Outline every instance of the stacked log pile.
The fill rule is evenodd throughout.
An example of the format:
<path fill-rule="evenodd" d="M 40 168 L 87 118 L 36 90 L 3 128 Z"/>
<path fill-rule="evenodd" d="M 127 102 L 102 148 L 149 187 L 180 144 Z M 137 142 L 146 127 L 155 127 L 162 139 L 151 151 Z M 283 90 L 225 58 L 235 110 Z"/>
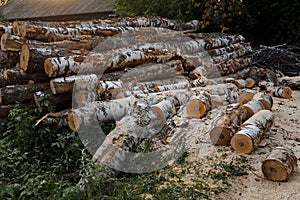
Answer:
<path fill-rule="evenodd" d="M 60 117 L 62 126 L 68 126 L 74 131 L 79 131 L 96 124 L 112 121 L 117 123 L 116 129 L 108 134 L 100 150 L 95 151 L 94 160 L 120 166 L 126 159 L 120 153 L 114 161 L 110 160 L 117 148 L 129 151 L 141 140 L 140 127 L 146 127 L 151 137 L 155 137 L 157 127 L 164 127 L 178 112 L 185 112 L 188 117 L 203 118 L 213 109 L 222 107 L 222 112 L 214 122 L 210 131 L 211 141 L 217 145 L 231 145 L 238 152 L 251 153 L 255 148 L 273 123 L 274 117 L 272 112 L 273 96 L 284 98 L 292 98 L 292 89 L 300 89 L 298 78 L 278 78 L 278 71 L 254 66 L 250 57 L 252 49 L 249 43 L 240 35 L 194 33 L 198 25 L 196 20 L 183 24 L 176 21 L 159 18 L 125 18 L 124 19 L 98 20 L 83 22 L 48 23 L 36 22 L 17 22 L 1 25 L 0 84 L 0 117 L 5 117 L 17 101 L 27 102 L 34 101 L 37 107 L 43 107 L 42 98 L 46 95 L 57 113 L 50 113 L 36 123 L 50 122 L 53 117 Z"/>

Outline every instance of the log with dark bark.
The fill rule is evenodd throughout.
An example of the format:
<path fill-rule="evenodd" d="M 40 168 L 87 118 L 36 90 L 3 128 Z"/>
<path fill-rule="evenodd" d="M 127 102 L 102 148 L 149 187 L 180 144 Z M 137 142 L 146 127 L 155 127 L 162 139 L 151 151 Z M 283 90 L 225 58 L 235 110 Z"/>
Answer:
<path fill-rule="evenodd" d="M 76 53 L 82 55 L 84 52 L 80 51 L 79 52 L 67 49 L 68 48 L 58 48 L 58 47 L 54 45 L 34 44 L 23 44 L 22 47 L 20 54 L 20 68 L 31 73 L 44 72 L 44 63 L 47 58 L 57 57 L 64 56 L 68 56 L 76 54 Z"/>
<path fill-rule="evenodd" d="M 0 87 L 4 87 L 10 85 L 24 84 L 28 84 L 33 82 L 35 83 L 39 83 L 48 82 L 50 79 L 44 74 L 46 73 L 35 73 L 31 74 L 27 73 L 22 70 L 3 69 L 5 70 L 0 70 Z"/>
<path fill-rule="evenodd" d="M 56 95 L 51 94 L 51 91 L 46 91 L 40 92 L 41 91 L 34 93 L 34 101 L 36 106 L 42 108 L 47 111 L 48 110 L 48 106 L 51 105 L 51 108 L 55 110 L 55 111 L 59 111 L 71 108 L 72 106 L 72 93 L 64 93 Z"/>
<path fill-rule="evenodd" d="M 274 121 L 274 115 L 271 111 L 267 110 L 261 110 L 254 115 L 249 119 L 242 124 L 239 131 L 232 137 L 231 141 L 231 145 L 235 151 L 239 152 L 240 153 L 250 153 L 258 146 L 265 134 L 271 127 Z"/>
<path fill-rule="evenodd" d="M 292 150 L 288 148 L 282 147 L 276 147 L 276 148 L 272 150 L 272 151 L 262 163 L 262 171 L 264 175 L 267 179 L 272 181 L 283 182 L 288 181 L 289 178 L 292 173 L 297 167 L 297 158 Z"/>
<path fill-rule="evenodd" d="M 5 33 L 1 36 L 1 50 L 4 51 L 15 51 L 19 52 L 21 49 L 22 45 L 26 43 L 26 39 L 15 35 L 12 35 Z"/>
<path fill-rule="evenodd" d="M 19 66 L 19 53 L 14 51 L 4 51 L 0 50 L 0 61 L 1 67 L 9 69 L 14 68 L 18 68 Z"/>
<path fill-rule="evenodd" d="M 0 89 L 0 104 L 3 105 L 9 105 L 14 104 L 18 101 L 29 102 L 27 101 L 33 100 L 34 94 L 35 92 L 42 91 L 42 92 L 45 91 L 50 90 L 50 88 L 49 83 L 44 83 L 40 84 L 35 84 L 23 85 L 19 85 L 7 86 Z"/>
<path fill-rule="evenodd" d="M 0 119 L 2 119 L 8 116 L 10 109 L 11 111 L 14 107 L 14 105 L 3 105 L 1 106 L 0 107 Z"/>

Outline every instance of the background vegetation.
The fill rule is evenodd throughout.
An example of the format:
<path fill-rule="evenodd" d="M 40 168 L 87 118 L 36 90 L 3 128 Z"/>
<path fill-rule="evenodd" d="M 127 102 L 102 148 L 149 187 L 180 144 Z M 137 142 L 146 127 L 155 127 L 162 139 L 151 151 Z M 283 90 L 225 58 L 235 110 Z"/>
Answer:
<path fill-rule="evenodd" d="M 163 1 L 157 0 L 115 0 L 114 7 L 116 13 L 122 16 L 141 15 L 166 17 L 167 18 L 187 20 L 196 19 L 201 21 L 199 32 L 220 32 L 222 29 L 229 33 L 238 33 L 243 34 L 247 38 L 258 44 L 278 44 L 287 43 L 293 45 L 300 45 L 300 2 L 296 0 L 291 0 L 287 1 L 283 0 L 204 0 L 167 0 Z"/>

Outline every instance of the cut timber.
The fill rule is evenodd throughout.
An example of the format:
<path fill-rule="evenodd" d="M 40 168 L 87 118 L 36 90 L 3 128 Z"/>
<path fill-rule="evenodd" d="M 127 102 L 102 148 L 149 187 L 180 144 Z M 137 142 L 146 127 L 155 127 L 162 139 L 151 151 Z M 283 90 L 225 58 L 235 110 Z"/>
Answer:
<path fill-rule="evenodd" d="M 188 115 L 195 118 L 200 118 L 204 116 L 212 107 L 211 103 L 212 104 L 210 96 L 207 92 L 200 92 L 200 93 L 191 97 L 189 101 L 186 105 L 186 110 Z"/>
<path fill-rule="evenodd" d="M 89 105 L 85 107 L 74 109 L 69 112 L 68 117 L 68 124 L 71 130 L 76 131 L 78 131 L 84 127 L 86 127 L 90 126 L 95 122 L 100 122 L 115 121 L 119 120 L 125 116 L 129 111 L 134 101 L 132 98 L 125 98 L 123 99 L 107 101 L 101 101 L 89 103 Z"/>
<path fill-rule="evenodd" d="M 241 35 L 226 35 L 223 37 L 214 37 L 204 36 L 204 38 L 201 34 L 201 37 L 199 34 L 197 35 L 194 34 L 192 37 L 199 43 L 200 43 L 205 50 L 209 50 L 223 47 L 228 46 L 231 44 L 237 43 L 240 42 L 245 41 L 245 38 Z"/>
<path fill-rule="evenodd" d="M 118 80 L 120 81 L 99 81 L 97 88 L 98 96 L 100 100 L 104 100 L 111 99 L 112 95 L 112 94 L 116 93 L 114 91 L 122 88 L 122 81 Z"/>
<path fill-rule="evenodd" d="M 235 85 L 240 89 L 246 88 L 250 88 L 254 87 L 255 83 L 255 81 L 251 78 L 246 78 L 248 79 L 243 80 L 245 79 L 236 79 L 234 82 Z"/>
<path fill-rule="evenodd" d="M 4 106 L 0 106 L 0 118 L 2 119 L 8 116 L 10 109 L 11 111 L 14 107 L 14 105 L 2 105 Z"/>
<path fill-rule="evenodd" d="M 226 146 L 230 145 L 230 143 L 231 139 L 238 129 L 238 128 L 244 121 L 248 119 L 248 116 L 246 110 L 241 108 L 239 104 L 230 104 L 223 113 L 214 120 L 210 132 L 210 138 L 213 144 L 219 146 Z"/>
<path fill-rule="evenodd" d="M 5 70 L 1 71 L 0 72 L 0 87 L 4 87 L 10 85 L 15 85 L 20 84 L 20 85 L 24 84 L 28 84 L 31 82 L 37 83 L 48 82 L 49 80 L 49 78 L 43 73 L 41 74 L 37 73 L 31 74 L 27 73 L 22 70 L 3 69 Z"/>
<path fill-rule="evenodd" d="M 232 74 L 244 69 L 250 65 L 251 61 L 249 58 L 239 58 L 235 59 L 230 59 L 225 61 L 221 63 L 215 63 L 210 67 L 206 68 L 206 69 L 208 73 L 207 77 L 209 78 L 213 78 L 220 77 L 220 75 L 225 76 Z M 241 78 L 243 77 L 238 77 Z"/>
<path fill-rule="evenodd" d="M 42 83 L 44 84 L 39 84 L 19 85 L 7 86 L 5 87 L 0 89 L 0 104 L 5 105 L 15 104 L 17 100 L 18 101 L 25 101 L 33 100 L 34 94 L 36 92 L 41 91 L 45 91 L 50 90 L 49 84 L 48 83 Z"/>
<path fill-rule="evenodd" d="M 51 106 L 55 111 L 59 111 L 67 109 L 72 107 L 72 93 L 65 93 L 56 95 L 52 95 L 50 91 L 46 91 L 42 92 L 38 92 L 34 93 L 34 101 L 36 106 L 45 110 L 47 110 L 48 104 L 49 101 Z M 45 99 L 46 99 L 47 105 L 46 107 L 45 103 Z"/>
<path fill-rule="evenodd" d="M 86 57 L 84 56 L 71 56 L 67 57 L 63 57 L 47 58 L 44 63 L 44 70 L 48 77 L 54 77 L 72 75 L 77 75 L 80 69 L 80 66 L 83 61 L 84 63 L 84 61 Z"/>
<path fill-rule="evenodd" d="M 276 147 L 267 157 L 262 163 L 262 171 L 264 175 L 268 180 L 282 182 L 288 181 L 288 179 L 292 173 L 297 167 L 297 158 L 292 150 L 284 147 Z"/>
<path fill-rule="evenodd" d="M 249 118 L 253 116 L 253 115 L 261 110 L 265 109 L 265 108 L 262 102 L 257 100 L 252 100 L 246 103 L 247 104 L 242 105 L 243 109 L 245 109 L 247 112 L 247 114 Z"/>
<path fill-rule="evenodd" d="M 246 121 L 241 126 L 239 131 L 232 137 L 231 141 L 231 145 L 234 150 L 240 153 L 251 153 L 259 144 L 265 133 L 269 130 L 272 125 L 274 121 L 274 115 L 271 111 L 267 110 L 261 110 Z"/>
<path fill-rule="evenodd" d="M 80 41 L 81 40 L 93 40 L 93 37 L 90 35 L 67 35 L 51 33 L 48 36 L 48 42 L 56 42 L 66 40 Z"/>
<path fill-rule="evenodd" d="M 246 81 L 242 79 L 238 79 L 234 81 L 234 84 L 240 89 L 247 87 L 246 86 Z"/>
<path fill-rule="evenodd" d="M 213 57 L 213 61 L 216 63 L 221 63 L 227 61 L 231 59 L 236 59 L 246 55 L 252 52 L 252 48 L 249 44 L 249 46 L 244 47 L 235 51 L 231 52 L 227 54 L 224 54 L 219 56 Z"/>
<path fill-rule="evenodd" d="M 1 50 L 4 51 L 15 51 L 19 52 L 21 49 L 22 45 L 26 43 L 26 39 L 22 38 L 18 36 L 12 35 L 5 33 L 1 36 Z"/>
<path fill-rule="evenodd" d="M 4 51 L 0 50 L 0 64 L 2 69 L 2 67 L 10 69 L 12 68 L 16 68 L 18 67 L 19 59 L 19 53 L 14 51 Z"/>
<path fill-rule="evenodd" d="M 250 89 L 254 87 L 255 85 L 255 80 L 251 78 L 247 78 L 245 79 L 246 83 L 246 88 L 249 88 Z"/>
<path fill-rule="evenodd" d="M 272 90 L 272 95 L 276 97 L 282 97 L 280 98 L 290 99 L 292 96 L 292 91 L 290 87 L 282 86 L 276 86 L 278 87 L 274 87 Z"/>
<path fill-rule="evenodd" d="M 266 93 L 258 93 L 253 96 L 253 100 L 259 101 L 263 104 L 265 109 L 270 110 L 272 109 L 273 103 L 273 99 L 271 95 Z"/>
<path fill-rule="evenodd" d="M 241 91 L 237 99 L 237 102 L 241 105 L 243 105 L 247 103 L 252 100 L 253 96 L 257 93 L 257 91 L 249 89 L 245 89 Z"/>
<path fill-rule="evenodd" d="M 206 77 L 207 73 L 206 68 L 202 66 L 198 66 L 200 67 L 196 67 L 191 73 L 190 71 L 189 77 L 190 79 L 195 80 L 201 78 Z"/>
<path fill-rule="evenodd" d="M 280 85 L 286 86 L 292 88 L 290 89 L 299 90 L 300 88 L 300 76 L 295 76 L 297 77 L 283 77 L 278 79 Z"/>
<path fill-rule="evenodd" d="M 79 82 L 81 80 L 86 80 L 86 82 L 91 83 L 91 82 L 93 83 L 95 81 L 89 81 L 92 79 L 96 81 L 98 80 L 97 76 L 93 74 L 91 75 L 82 75 L 65 77 L 57 78 L 51 80 L 50 82 L 50 86 L 52 94 L 71 93 L 72 93 L 74 85 L 77 80 L 77 83 L 78 81 L 77 86 Z M 80 88 L 81 90 L 88 89 L 83 87 L 93 87 L 90 85 L 86 84 L 82 84 L 82 82 L 80 82 Z M 93 88 L 96 89 L 96 87 Z"/>
<path fill-rule="evenodd" d="M 50 45 L 45 46 L 41 44 L 23 44 L 20 53 L 20 68 L 31 73 L 40 72 L 44 72 L 44 63 L 47 58 L 58 57 L 63 55 L 66 56 L 73 55 L 78 52 L 75 52 L 65 48 L 57 48 L 56 46 Z M 82 51 L 78 53 L 82 54 Z"/>

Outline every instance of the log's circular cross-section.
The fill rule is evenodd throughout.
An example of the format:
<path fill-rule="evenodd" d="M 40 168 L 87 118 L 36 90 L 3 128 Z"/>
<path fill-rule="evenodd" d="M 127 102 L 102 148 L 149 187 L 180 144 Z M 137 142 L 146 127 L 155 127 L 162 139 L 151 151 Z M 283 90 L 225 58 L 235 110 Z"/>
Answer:
<path fill-rule="evenodd" d="M 211 141 L 214 145 L 221 146 L 228 146 L 230 143 L 232 137 L 234 133 L 233 134 L 232 129 L 224 127 L 214 127 L 210 132 L 210 137 Z"/>
<path fill-rule="evenodd" d="M 30 53 L 29 48 L 27 44 L 23 44 L 21 48 L 19 61 L 20 63 L 20 68 L 25 71 L 27 70 L 30 56 Z"/>
<path fill-rule="evenodd" d="M 231 140 L 231 145 L 234 150 L 240 153 L 251 153 L 254 147 L 252 140 L 253 139 L 246 134 L 240 134 L 238 133 L 234 135 L 234 136 Z"/>
<path fill-rule="evenodd" d="M 202 101 L 197 99 L 192 99 L 194 100 L 189 101 L 187 105 L 186 104 L 186 109 L 189 116 L 197 118 L 200 118 L 204 116 L 206 112 L 206 106 Z"/>

